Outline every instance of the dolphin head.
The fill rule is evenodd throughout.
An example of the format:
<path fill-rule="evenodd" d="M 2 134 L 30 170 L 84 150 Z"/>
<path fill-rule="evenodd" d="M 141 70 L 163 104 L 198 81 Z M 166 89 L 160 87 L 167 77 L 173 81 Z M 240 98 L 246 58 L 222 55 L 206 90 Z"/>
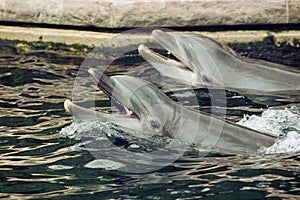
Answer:
<path fill-rule="evenodd" d="M 200 86 L 235 89 L 249 93 L 255 92 L 266 93 L 274 91 L 278 92 L 283 91 L 299 90 L 299 84 L 294 84 L 299 82 L 299 71 L 282 65 L 240 56 L 234 52 L 231 48 L 203 35 L 193 35 L 171 34 L 158 30 L 153 30 L 153 35 L 160 45 L 174 55 L 179 61 L 168 58 L 158 54 L 143 45 L 138 46 L 140 55 L 159 71 L 162 75 L 183 81 L 189 85 L 196 86 Z"/>
<path fill-rule="evenodd" d="M 88 71 L 95 84 L 107 95 L 122 114 L 109 114 L 95 111 L 81 107 L 68 100 L 65 101 L 65 109 L 70 112 L 72 112 L 75 117 L 84 118 L 87 116 L 95 117 L 99 120 L 107 121 L 134 130 L 141 131 L 147 134 L 151 134 L 169 135 L 170 130 L 165 127 L 166 121 L 172 120 L 174 113 L 174 107 L 176 107 L 176 103 L 171 100 L 156 87 L 150 83 L 138 78 L 123 75 L 121 76 L 114 76 L 108 77 L 101 72 L 94 69 L 89 69 Z"/>
<path fill-rule="evenodd" d="M 179 61 L 174 60 L 155 53 L 144 45 L 140 45 L 138 49 L 141 56 L 159 71 L 162 75 L 177 79 L 183 80 L 192 85 L 221 86 L 223 86 L 223 79 L 221 75 L 224 72 L 220 68 L 220 64 L 219 62 L 225 59 L 232 59 L 234 53 L 230 48 L 207 37 L 202 35 L 172 35 L 159 30 L 155 30 L 151 33 L 161 46 L 173 54 Z"/>

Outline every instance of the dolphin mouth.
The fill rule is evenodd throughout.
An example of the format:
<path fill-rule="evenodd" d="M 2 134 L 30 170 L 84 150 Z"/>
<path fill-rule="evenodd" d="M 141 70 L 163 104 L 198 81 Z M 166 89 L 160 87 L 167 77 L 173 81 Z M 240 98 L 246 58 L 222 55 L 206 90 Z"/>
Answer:
<path fill-rule="evenodd" d="M 132 111 L 125 106 L 124 103 L 115 96 L 113 90 L 114 92 L 115 85 L 114 81 L 109 77 L 103 74 L 102 72 L 92 68 L 88 70 L 88 72 L 93 81 L 97 86 L 111 101 L 112 105 L 113 105 L 117 108 L 121 115 L 129 117 L 137 117 L 137 115 Z"/>
<path fill-rule="evenodd" d="M 198 75 L 195 71 L 196 69 L 192 66 L 191 61 L 193 59 L 193 55 L 187 51 L 186 47 L 178 42 L 176 36 L 171 35 L 160 30 L 153 30 L 152 34 L 157 42 L 175 58 L 167 57 L 158 53 L 142 44 L 138 46 L 138 51 L 141 57 L 144 59 L 158 71 L 159 71 L 161 75 L 175 79 L 179 79 L 189 85 L 191 84 L 193 85 L 199 82 L 200 85 L 204 85 L 203 81 L 198 81 L 197 77 Z"/>
<path fill-rule="evenodd" d="M 189 67 L 187 67 L 185 63 L 181 61 L 179 57 L 175 54 L 174 50 L 168 45 L 171 44 L 176 44 L 176 39 L 172 36 L 160 30 L 153 30 L 152 34 L 157 42 L 165 49 L 175 57 L 177 59 L 173 59 L 160 54 L 154 51 L 147 47 L 143 44 L 139 45 L 138 50 L 140 55 L 150 63 L 156 62 L 157 63 L 172 65 L 172 66 L 191 71 Z"/>
<path fill-rule="evenodd" d="M 138 48 L 139 54 L 144 58 L 149 61 L 149 63 L 155 62 L 168 64 L 170 65 L 174 65 L 174 67 L 179 67 L 183 69 L 189 70 L 190 69 L 186 67 L 184 63 L 178 60 L 177 60 L 170 58 L 158 53 L 144 45 L 145 44 L 140 44 Z M 168 52 L 172 53 L 172 50 L 167 49 L 168 51 Z M 152 60 L 152 62 L 150 61 L 148 60 Z"/>

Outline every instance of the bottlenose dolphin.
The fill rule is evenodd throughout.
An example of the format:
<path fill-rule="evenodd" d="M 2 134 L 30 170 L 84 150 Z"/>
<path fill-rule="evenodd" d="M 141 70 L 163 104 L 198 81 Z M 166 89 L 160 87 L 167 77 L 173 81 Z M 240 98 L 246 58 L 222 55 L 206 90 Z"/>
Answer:
<path fill-rule="evenodd" d="M 270 146 L 276 141 L 277 137 L 270 134 L 259 132 L 210 115 L 203 112 L 184 107 L 172 100 L 152 84 L 144 80 L 137 78 L 123 75 L 107 77 L 101 72 L 94 69 L 89 69 L 88 72 L 96 84 L 101 90 L 118 104 L 118 107 L 122 107 L 128 112 L 124 115 L 108 114 L 81 107 L 73 103 L 67 99 L 64 104 L 65 109 L 73 114 L 75 118 L 88 119 L 94 119 L 111 122 L 124 127 L 134 130 L 141 131 L 145 134 L 157 134 L 174 138 L 187 143 L 195 143 L 200 144 L 204 147 L 213 147 L 214 150 L 224 153 L 228 152 L 243 153 L 254 153 L 262 146 Z"/>
<path fill-rule="evenodd" d="M 240 91 L 260 91 L 260 93 L 270 92 L 287 91 L 300 90 L 300 71 L 289 67 L 265 61 L 247 58 L 238 55 L 229 47 L 203 35 L 183 35 L 177 34 L 171 35 L 159 30 L 154 30 L 152 34 L 159 44 L 174 55 L 179 61 L 165 57 L 151 50 L 144 45 L 140 45 L 138 49 L 141 56 L 160 72 L 162 75 L 180 80 L 193 86 L 198 86 L 219 87 L 229 89 L 236 89 Z"/>

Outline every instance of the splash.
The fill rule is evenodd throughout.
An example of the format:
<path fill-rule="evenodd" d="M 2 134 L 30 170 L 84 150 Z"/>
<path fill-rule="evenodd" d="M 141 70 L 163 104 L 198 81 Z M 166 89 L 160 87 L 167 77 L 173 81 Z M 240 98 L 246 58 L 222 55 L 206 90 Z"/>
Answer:
<path fill-rule="evenodd" d="M 112 131 L 112 127 L 111 127 L 110 123 L 103 122 L 99 123 L 99 121 L 91 120 L 84 121 L 80 120 L 74 120 L 71 124 L 61 129 L 60 133 L 63 137 L 67 137 L 71 139 L 79 140 L 83 137 L 81 136 L 90 136 L 88 137 L 94 136 L 98 138 L 96 139 L 100 139 L 101 137 L 105 137 L 105 134 L 102 133 L 105 131 L 111 129 L 110 133 Z"/>
<path fill-rule="evenodd" d="M 293 107 L 280 110 L 276 110 L 270 109 L 263 112 L 261 116 L 252 115 L 250 116 L 245 114 L 244 118 L 237 123 L 238 124 L 257 130 L 263 132 L 267 132 L 275 135 L 279 137 L 279 138 L 272 146 L 268 147 L 264 147 L 259 150 L 259 152 L 268 154 L 281 153 L 289 153 L 300 152 L 300 107 L 293 106 Z"/>
<path fill-rule="evenodd" d="M 270 109 L 263 112 L 261 116 L 253 115 L 245 115 L 244 118 L 237 123 L 238 124 L 263 132 L 267 132 L 278 136 L 279 138 L 271 147 L 262 147 L 258 152 L 267 154 L 288 153 L 300 152 L 300 107 L 294 107 L 278 110 Z M 135 139 L 141 134 L 134 134 L 128 130 L 124 130 L 122 127 L 118 127 L 111 123 L 95 121 L 82 121 L 76 120 L 71 124 L 60 131 L 60 133 L 63 137 L 67 137 L 71 139 L 75 139 L 79 140 L 83 137 L 94 137 L 98 140 L 104 140 L 108 137 L 122 138 L 126 141 L 130 140 L 132 143 L 129 148 L 138 149 L 145 145 L 145 143 L 149 144 L 150 141 L 143 140 L 142 144 Z M 164 142 L 160 139 L 151 138 L 151 146 L 163 146 Z"/>
<path fill-rule="evenodd" d="M 98 148 L 110 146 L 115 148 L 114 144 L 117 140 L 118 145 L 116 146 L 121 146 L 126 149 L 132 151 L 150 152 L 161 148 L 173 141 L 174 145 L 174 150 L 179 141 L 175 142 L 169 138 L 157 135 L 149 138 L 140 137 L 142 133 L 133 131 L 123 127 L 114 124 L 109 122 L 90 120 L 74 120 L 71 124 L 61 129 L 60 133 L 62 137 L 66 137 L 72 139 L 81 140 L 80 144 L 74 146 L 71 150 L 80 150 L 82 146 L 87 146 L 91 141 L 95 141 L 102 142 L 102 145 L 98 146 Z M 88 149 L 86 147 L 83 149 Z"/>

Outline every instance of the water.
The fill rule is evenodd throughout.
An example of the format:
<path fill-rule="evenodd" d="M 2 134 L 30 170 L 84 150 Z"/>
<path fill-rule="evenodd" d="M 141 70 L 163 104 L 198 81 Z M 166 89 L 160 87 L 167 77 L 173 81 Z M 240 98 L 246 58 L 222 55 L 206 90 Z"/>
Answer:
<path fill-rule="evenodd" d="M 0 47 L 0 85 L 1 89 L 0 104 L 0 198 L 5 199 L 201 199 L 298 199 L 300 195 L 299 112 L 299 98 L 296 93 L 280 97 L 272 96 L 248 96 L 228 91 L 228 107 L 227 118 L 251 127 L 281 135 L 282 138 L 271 147 L 263 149 L 256 155 L 225 155 L 211 152 L 205 157 L 199 157 L 199 149 L 193 145 L 179 159 L 156 171 L 138 174 L 117 170 L 125 166 L 120 162 L 112 159 L 116 154 L 115 147 L 121 147 L 130 151 L 150 151 L 168 142 L 167 138 L 140 139 L 132 135 L 124 134 L 118 128 L 108 123 L 97 124 L 73 121 L 71 116 L 64 111 L 63 103 L 66 98 L 70 98 L 78 68 L 84 60 L 84 56 L 65 50 L 59 53 L 40 47 L 44 44 L 31 47 L 18 43 L 2 41 Z M 244 55 L 273 61 L 299 68 L 300 49 L 285 45 L 278 47 L 265 43 L 248 45 L 232 45 L 238 52 Z M 131 57 L 125 57 L 118 64 L 126 63 L 125 71 L 134 69 L 134 73 L 155 74 L 134 52 Z M 199 89 L 196 94 L 201 100 L 201 110 L 210 112 L 209 97 L 205 89 Z M 107 107 L 110 103 L 101 93 L 96 103 L 101 107 Z M 92 151 L 102 150 L 104 158 L 95 160 Z M 124 66 L 117 68 L 117 73 L 124 71 Z M 102 139 L 108 136 L 112 144 Z M 129 67 L 129 62 L 134 63 L 134 67 Z M 83 133 L 87 135 L 84 139 L 80 137 Z"/>

